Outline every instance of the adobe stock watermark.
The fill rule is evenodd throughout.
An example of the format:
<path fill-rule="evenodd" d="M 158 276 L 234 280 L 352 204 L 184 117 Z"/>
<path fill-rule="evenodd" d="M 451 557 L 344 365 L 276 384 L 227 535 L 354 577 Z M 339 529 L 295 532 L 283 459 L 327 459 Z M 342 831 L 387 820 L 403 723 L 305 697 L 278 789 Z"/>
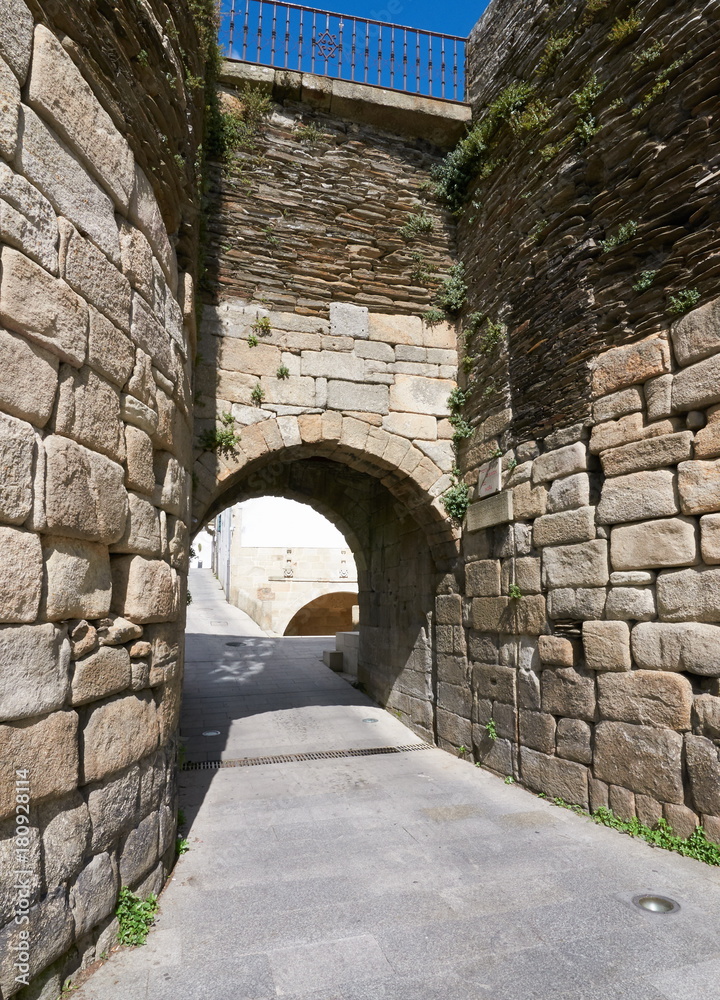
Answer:
<path fill-rule="evenodd" d="M 30 980 L 30 903 L 32 896 L 34 870 L 30 868 L 32 841 L 30 835 L 30 787 L 29 770 L 19 768 L 15 773 L 15 868 L 14 873 L 15 905 L 14 920 L 17 930 L 15 942 L 10 946 L 15 955 L 14 968 L 18 970 L 14 981 L 23 985 L 28 985 Z"/>

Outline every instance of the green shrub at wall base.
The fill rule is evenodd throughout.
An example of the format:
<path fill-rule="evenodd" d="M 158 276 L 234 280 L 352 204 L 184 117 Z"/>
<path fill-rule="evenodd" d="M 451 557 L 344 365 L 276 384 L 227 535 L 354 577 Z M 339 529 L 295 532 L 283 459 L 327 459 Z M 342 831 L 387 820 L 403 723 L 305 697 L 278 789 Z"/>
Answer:
<path fill-rule="evenodd" d="M 120 944 L 136 946 L 144 944 L 158 909 L 158 903 L 156 894 L 150 894 L 143 900 L 138 897 L 127 887 L 123 887 L 120 891 L 116 915 L 118 919 L 119 927 L 118 940 Z"/>

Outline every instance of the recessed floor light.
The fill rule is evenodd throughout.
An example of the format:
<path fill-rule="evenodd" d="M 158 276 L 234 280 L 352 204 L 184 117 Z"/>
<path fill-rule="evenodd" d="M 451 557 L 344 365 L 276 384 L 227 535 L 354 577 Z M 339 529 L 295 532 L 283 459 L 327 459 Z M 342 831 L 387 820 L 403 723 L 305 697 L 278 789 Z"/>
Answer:
<path fill-rule="evenodd" d="M 379 720 L 375 718 L 366 718 L 362 720 L 362 722 L 367 723 L 377 723 Z"/>
<path fill-rule="evenodd" d="M 209 730 L 201 732 L 204 737 L 213 737 L 221 735 L 220 730 Z"/>
<path fill-rule="evenodd" d="M 634 905 L 648 912 L 663 914 L 675 912 L 680 909 L 680 905 L 675 901 L 668 897 L 652 894 L 643 894 L 634 897 L 632 901 Z"/>

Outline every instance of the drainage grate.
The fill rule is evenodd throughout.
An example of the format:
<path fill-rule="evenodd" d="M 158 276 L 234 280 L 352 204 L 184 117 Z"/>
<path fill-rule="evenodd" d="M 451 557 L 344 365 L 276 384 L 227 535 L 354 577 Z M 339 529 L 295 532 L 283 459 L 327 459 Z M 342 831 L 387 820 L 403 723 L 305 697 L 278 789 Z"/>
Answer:
<path fill-rule="evenodd" d="M 331 759 L 400 753 L 420 750 L 435 749 L 429 744 L 423 743 L 392 747 L 381 747 L 300 753 L 252 758 L 245 758 L 210 761 L 187 762 L 182 765 L 182 771 L 203 770 L 212 770 L 233 767 L 243 767 L 279 763 L 285 763 L 327 759 Z"/>

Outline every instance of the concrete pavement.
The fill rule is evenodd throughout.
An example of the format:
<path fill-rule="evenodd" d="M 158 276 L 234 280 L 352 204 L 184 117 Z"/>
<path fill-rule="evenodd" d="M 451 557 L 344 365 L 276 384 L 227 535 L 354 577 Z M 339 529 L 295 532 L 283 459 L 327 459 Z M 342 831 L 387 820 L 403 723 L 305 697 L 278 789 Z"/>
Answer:
<path fill-rule="evenodd" d="M 655 849 L 567 812 L 437 749 L 421 749 L 397 754 L 308 760 L 181 773 L 181 803 L 189 823 L 190 852 L 182 857 L 162 898 L 160 915 L 145 947 L 115 953 L 75 996 L 83 1000 L 272 1000 L 475 1000 L 720 1000 L 720 870 Z M 194 571 L 191 582 L 186 693 L 182 730 L 189 760 L 200 761 L 420 743 L 397 719 L 380 709 L 319 662 L 326 640 L 268 639 L 238 610 L 228 606 L 209 571 Z M 631 898 L 647 890 L 669 895 L 682 905 L 678 913 L 658 915 L 636 909 Z"/>

